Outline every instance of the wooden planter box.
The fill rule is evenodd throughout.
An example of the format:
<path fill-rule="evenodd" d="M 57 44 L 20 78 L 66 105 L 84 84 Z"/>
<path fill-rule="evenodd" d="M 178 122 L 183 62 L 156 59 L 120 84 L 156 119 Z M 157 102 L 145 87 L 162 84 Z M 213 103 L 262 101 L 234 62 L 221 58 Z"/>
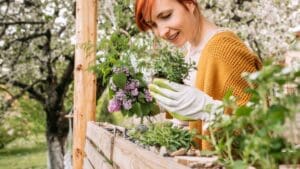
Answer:
<path fill-rule="evenodd" d="M 191 168 L 176 162 L 174 158 L 167 157 L 163 157 L 159 155 L 145 149 L 131 142 L 120 136 L 114 134 L 108 131 L 99 123 L 93 122 L 89 122 L 87 128 L 87 137 L 86 141 L 85 150 L 84 169 L 112 169 L 114 168 L 127 169 L 187 169 Z M 208 158 L 203 158 L 203 160 L 211 160 Z"/>
<path fill-rule="evenodd" d="M 88 122 L 87 128 L 85 150 L 84 166 L 82 167 L 85 169 L 146 169 L 190 169 L 190 167 L 184 165 L 179 163 L 184 163 L 186 164 L 193 161 L 193 157 L 187 157 L 182 156 L 178 158 L 163 157 L 153 152 L 147 150 L 127 140 L 121 136 L 112 133 L 106 130 L 104 124 L 95 122 Z M 200 157 L 195 157 L 196 161 L 203 163 L 210 163 L 216 160 L 212 158 Z M 298 166 L 281 165 L 278 169 L 285 169 L 300 168 L 299 164 Z M 117 130 L 123 130 L 124 128 L 116 126 L 111 125 Z M 107 123 L 105 125 L 107 128 Z M 188 160 L 185 160 L 186 157 Z"/>

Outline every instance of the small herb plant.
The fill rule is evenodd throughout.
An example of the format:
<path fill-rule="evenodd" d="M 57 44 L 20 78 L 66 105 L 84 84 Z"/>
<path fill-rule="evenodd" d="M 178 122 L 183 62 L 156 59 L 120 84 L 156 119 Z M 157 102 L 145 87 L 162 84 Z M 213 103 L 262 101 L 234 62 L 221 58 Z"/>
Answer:
<path fill-rule="evenodd" d="M 130 130 L 129 133 L 130 138 L 137 140 L 143 145 L 146 145 L 160 147 L 165 146 L 168 150 L 173 151 L 177 150 L 181 148 L 189 149 L 193 144 L 193 136 L 196 134 L 192 131 L 184 130 L 180 128 L 176 127 L 172 127 L 172 123 L 163 122 L 165 123 L 160 123 L 150 124 L 146 130 L 144 129 L 135 128 Z"/>
<path fill-rule="evenodd" d="M 129 38 L 125 35 L 120 32 L 115 32 L 111 34 L 109 38 L 105 39 L 103 39 L 98 47 L 98 50 L 102 52 L 101 54 L 97 54 L 97 64 L 90 68 L 96 73 L 97 77 L 102 79 L 102 83 L 105 87 L 108 84 L 109 80 L 113 74 L 113 69 L 114 65 L 124 64 L 129 66 L 129 62 L 126 55 L 124 53 L 125 50 L 130 48 L 129 43 Z"/>
<path fill-rule="evenodd" d="M 156 77 L 165 78 L 171 81 L 173 81 L 179 83 L 183 83 L 183 79 L 185 79 L 188 75 L 188 73 L 193 69 L 197 69 L 195 68 L 195 64 L 194 62 L 186 63 L 184 59 L 184 56 L 178 50 L 174 51 L 167 50 L 167 48 L 163 48 L 156 54 L 159 56 L 154 57 L 154 72 L 155 70 L 154 76 Z"/>
<path fill-rule="evenodd" d="M 300 83 L 299 79 L 300 75 L 300 71 L 299 67 L 295 69 L 289 68 L 283 68 L 279 65 L 270 64 L 266 64 L 261 71 L 247 75 L 247 79 L 252 87 L 248 90 L 252 95 L 250 102 L 243 106 L 239 106 L 235 105 L 231 97 L 225 97 L 224 102 L 226 106 L 233 109 L 233 116 L 227 119 L 219 117 L 217 121 L 210 127 L 210 140 L 214 146 L 217 153 L 228 168 L 246 168 L 251 165 L 257 168 L 264 168 L 273 169 L 278 168 L 279 164 L 285 163 L 289 164 L 298 163 L 300 160 L 300 150 L 288 142 L 282 135 L 284 129 L 284 124 L 288 118 L 293 121 L 296 112 L 300 112 L 299 95 Z M 292 93 L 286 93 L 285 88 L 286 84 L 293 84 L 296 90 Z"/>
<path fill-rule="evenodd" d="M 159 113 L 159 108 L 158 108 L 148 90 L 146 82 L 144 81 L 142 73 L 137 73 L 129 66 L 124 67 L 124 65 L 119 66 L 115 66 L 113 69 L 113 73 L 109 87 L 109 97 L 110 99 L 108 107 L 109 112 L 113 112 L 120 111 L 125 115 L 130 117 L 134 115 L 141 117 L 153 115 Z"/>

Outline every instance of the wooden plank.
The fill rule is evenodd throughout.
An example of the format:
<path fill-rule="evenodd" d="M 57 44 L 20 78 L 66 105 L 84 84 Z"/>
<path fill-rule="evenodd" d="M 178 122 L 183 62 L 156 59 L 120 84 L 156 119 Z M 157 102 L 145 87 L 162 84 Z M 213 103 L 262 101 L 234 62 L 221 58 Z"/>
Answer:
<path fill-rule="evenodd" d="M 97 22 L 97 0 L 76 0 L 76 45 L 75 49 L 74 82 L 74 123 L 73 148 L 73 169 L 82 169 L 83 165 L 85 139 L 86 133 L 86 129 L 87 121 L 95 120 L 96 102 L 96 75 L 87 69 L 95 63 L 96 51 Z"/>
<path fill-rule="evenodd" d="M 179 163 L 186 165 L 189 165 L 193 163 L 204 164 L 210 163 L 214 163 L 218 161 L 218 157 L 214 156 L 215 157 L 204 157 L 188 156 L 175 156 L 174 159 L 176 161 Z"/>
<path fill-rule="evenodd" d="M 95 145 L 96 145 L 98 150 L 102 150 L 100 151 L 110 160 L 112 160 L 111 155 L 112 157 L 112 152 L 113 138 L 114 138 L 113 134 L 107 131 L 103 128 L 98 125 L 97 123 L 93 122 L 88 122 L 87 129 L 87 138 Z"/>
<path fill-rule="evenodd" d="M 280 164 L 279 169 L 300 169 L 300 165 L 281 165 Z"/>
<path fill-rule="evenodd" d="M 92 143 L 88 140 L 86 140 L 85 149 L 87 159 L 90 161 L 94 169 L 113 169 L 113 168 L 109 163 L 96 149 Z"/>
<path fill-rule="evenodd" d="M 87 158 L 84 158 L 83 167 L 83 169 L 94 169 L 92 165 Z"/>
<path fill-rule="evenodd" d="M 139 168 L 146 169 L 164 169 L 168 168 L 169 169 L 189 169 L 189 167 L 187 167 L 178 163 L 173 160 L 166 158 L 163 157 L 152 152 L 139 147 L 133 143 L 124 139 L 124 138 L 116 136 L 115 139 L 113 150 L 113 162 L 122 169 L 141 169 Z"/>

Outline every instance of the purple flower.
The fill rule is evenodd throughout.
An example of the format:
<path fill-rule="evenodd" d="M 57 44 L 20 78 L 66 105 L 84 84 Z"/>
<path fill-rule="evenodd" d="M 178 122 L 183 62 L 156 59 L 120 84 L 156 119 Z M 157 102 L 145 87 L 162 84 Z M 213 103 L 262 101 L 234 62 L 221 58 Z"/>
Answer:
<path fill-rule="evenodd" d="M 130 91 L 130 90 L 134 90 L 136 87 L 136 83 L 132 81 L 131 82 L 127 82 L 126 87 L 125 85 L 125 90 Z"/>
<path fill-rule="evenodd" d="M 126 98 L 125 92 L 122 90 L 120 90 L 116 92 L 115 96 L 117 100 L 121 101 Z"/>
<path fill-rule="evenodd" d="M 148 102 L 152 102 L 153 99 L 149 91 L 145 89 L 144 92 L 146 101 Z"/>
<path fill-rule="evenodd" d="M 130 100 L 125 100 L 124 99 L 123 104 L 124 109 L 128 110 L 132 108 L 132 101 Z"/>
<path fill-rule="evenodd" d="M 132 82 L 135 83 L 135 86 L 138 87 L 140 86 L 140 84 L 139 80 L 133 79 Z"/>
<path fill-rule="evenodd" d="M 114 98 L 113 99 L 109 101 L 108 110 L 108 111 L 112 113 L 113 112 L 120 111 L 121 105 L 121 103 L 117 100 Z"/>
<path fill-rule="evenodd" d="M 134 96 L 138 96 L 139 93 L 137 88 L 135 88 L 135 89 L 131 91 L 131 95 Z"/>

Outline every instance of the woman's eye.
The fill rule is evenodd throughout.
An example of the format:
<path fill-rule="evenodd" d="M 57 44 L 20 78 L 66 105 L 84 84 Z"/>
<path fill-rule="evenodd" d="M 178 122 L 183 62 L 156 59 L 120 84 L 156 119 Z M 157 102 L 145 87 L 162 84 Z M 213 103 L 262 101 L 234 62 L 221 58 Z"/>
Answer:
<path fill-rule="evenodd" d="M 167 14 L 162 16 L 163 19 L 168 19 L 171 15 L 171 13 Z"/>

